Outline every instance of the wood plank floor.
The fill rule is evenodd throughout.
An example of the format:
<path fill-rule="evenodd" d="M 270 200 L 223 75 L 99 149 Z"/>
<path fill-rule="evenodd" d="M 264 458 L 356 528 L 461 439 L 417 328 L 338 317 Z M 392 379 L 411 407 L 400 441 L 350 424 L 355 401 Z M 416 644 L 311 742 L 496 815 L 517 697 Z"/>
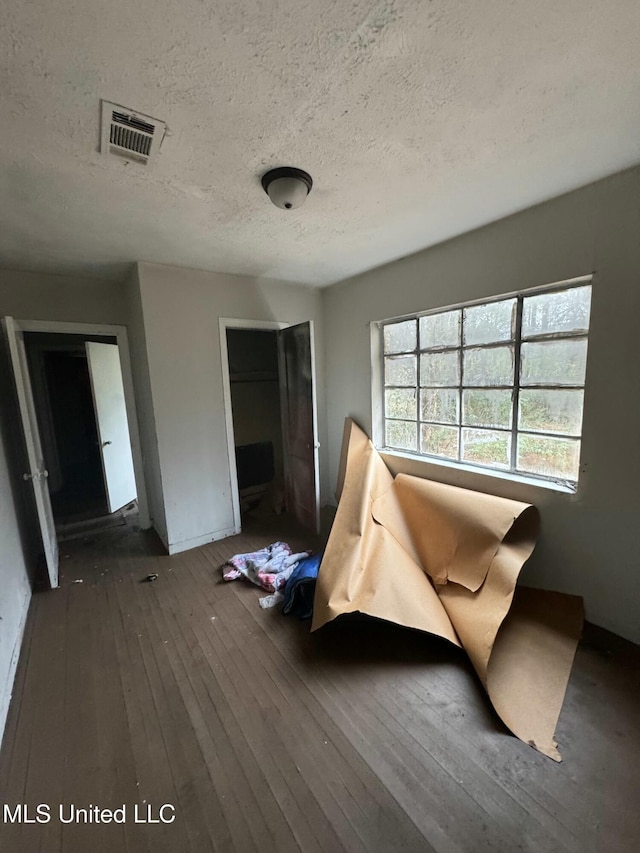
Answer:
<path fill-rule="evenodd" d="M 219 566 L 228 557 L 285 537 L 296 547 L 315 545 L 280 519 L 277 523 L 174 557 L 165 557 L 153 534 L 123 527 L 62 544 L 61 589 L 34 595 L 0 762 L 1 802 L 9 804 L 50 805 L 50 823 L 0 823 L 0 849 L 7 852 L 200 851 L 291 853 L 478 851 L 638 851 L 640 847 L 640 649 L 596 628 L 588 628 L 579 649 L 557 734 L 565 761 L 557 765 L 509 735 L 496 718 L 463 653 L 430 637 L 372 621 L 346 620 L 310 636 L 307 625 L 258 606 L 259 591 L 245 582 L 221 583 Z M 68 819 L 70 807 L 127 808 L 125 824 L 60 823 L 59 804 Z M 140 818 L 168 803 L 176 808 L 172 824 L 134 823 L 135 804 Z M 160 575 L 154 583 L 139 582 L 151 571 Z"/>

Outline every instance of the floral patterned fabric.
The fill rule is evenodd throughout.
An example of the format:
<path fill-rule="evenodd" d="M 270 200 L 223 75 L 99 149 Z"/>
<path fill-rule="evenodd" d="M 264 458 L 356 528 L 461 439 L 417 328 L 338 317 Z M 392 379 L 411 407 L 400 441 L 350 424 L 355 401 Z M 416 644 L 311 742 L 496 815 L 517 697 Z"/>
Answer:
<path fill-rule="evenodd" d="M 290 546 L 285 542 L 276 542 L 258 551 L 233 556 L 222 566 L 223 580 L 230 581 L 244 577 L 253 583 L 270 592 L 277 592 L 283 589 L 288 579 L 296 567 L 299 561 L 310 555 L 310 550 L 293 554 Z"/>

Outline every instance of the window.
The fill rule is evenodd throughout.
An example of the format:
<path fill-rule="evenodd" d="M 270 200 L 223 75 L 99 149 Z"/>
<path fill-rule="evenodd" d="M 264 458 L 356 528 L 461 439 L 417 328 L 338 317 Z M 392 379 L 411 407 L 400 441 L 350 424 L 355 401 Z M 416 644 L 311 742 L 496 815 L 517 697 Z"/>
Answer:
<path fill-rule="evenodd" d="M 423 314 L 382 324 L 384 448 L 573 484 L 578 480 L 591 287 L 583 278 L 579 284 L 571 283 Z"/>

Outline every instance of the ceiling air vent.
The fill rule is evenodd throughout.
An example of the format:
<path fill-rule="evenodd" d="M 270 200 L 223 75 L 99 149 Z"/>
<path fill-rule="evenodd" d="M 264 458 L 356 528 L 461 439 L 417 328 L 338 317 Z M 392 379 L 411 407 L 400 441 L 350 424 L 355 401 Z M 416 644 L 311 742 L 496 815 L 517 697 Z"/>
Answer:
<path fill-rule="evenodd" d="M 102 154 L 112 154 L 147 165 L 154 160 L 165 132 L 166 126 L 164 122 L 115 104 L 102 100 L 101 150 Z"/>

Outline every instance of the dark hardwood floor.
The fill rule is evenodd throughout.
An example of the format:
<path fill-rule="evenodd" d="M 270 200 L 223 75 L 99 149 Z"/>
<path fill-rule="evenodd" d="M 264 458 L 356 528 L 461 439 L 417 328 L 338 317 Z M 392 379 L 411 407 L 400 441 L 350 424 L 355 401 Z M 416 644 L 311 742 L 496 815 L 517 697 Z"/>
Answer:
<path fill-rule="evenodd" d="M 640 847 L 640 649 L 589 626 L 577 656 L 557 734 L 564 761 L 556 764 L 505 732 L 462 653 L 430 637 L 381 623 L 351 618 L 310 636 L 307 624 L 258 607 L 259 590 L 242 581 L 221 583 L 219 567 L 226 557 L 284 538 L 297 548 L 315 544 L 280 519 L 238 536 L 174 557 L 166 557 L 153 534 L 138 532 L 131 524 L 61 545 L 61 589 L 34 594 L 0 761 L 1 800 L 13 809 L 20 803 L 51 806 L 51 821 L 43 824 L 0 824 L 0 849 L 6 853 L 130 851 L 207 851 L 281 853 L 480 851 L 638 851 Z M 125 824 L 60 823 L 58 805 L 68 819 L 70 806 L 127 809 Z M 134 823 L 134 805 L 141 819 L 166 804 L 176 807 L 171 824 Z M 154 583 L 140 582 L 151 571 L 160 575 Z"/>

